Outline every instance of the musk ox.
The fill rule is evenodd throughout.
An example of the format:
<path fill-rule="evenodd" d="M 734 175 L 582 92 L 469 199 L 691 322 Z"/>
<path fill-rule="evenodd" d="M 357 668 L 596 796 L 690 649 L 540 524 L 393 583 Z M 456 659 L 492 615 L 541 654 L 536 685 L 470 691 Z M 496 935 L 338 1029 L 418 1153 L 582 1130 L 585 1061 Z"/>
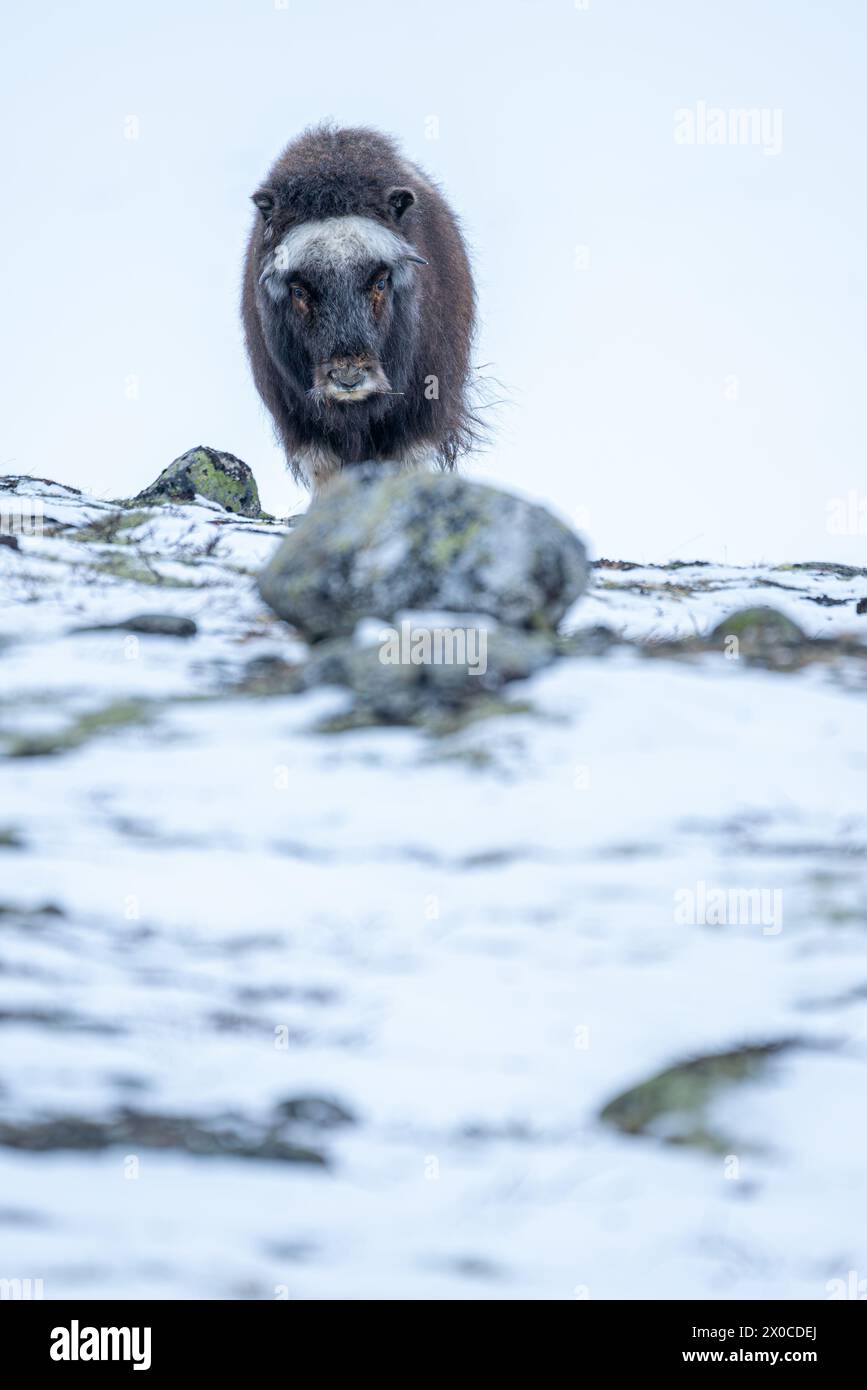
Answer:
<path fill-rule="evenodd" d="M 338 129 L 325 126 L 309 130 L 288 146 L 252 199 L 258 211 L 246 254 L 242 308 L 246 340 L 255 383 L 271 415 L 294 477 L 315 489 L 343 467 L 367 461 L 393 462 L 408 467 L 432 464 L 448 469 L 475 442 L 476 421 L 467 399 L 475 297 L 467 253 L 456 217 L 431 181 L 402 157 L 392 140 L 369 128 Z"/>

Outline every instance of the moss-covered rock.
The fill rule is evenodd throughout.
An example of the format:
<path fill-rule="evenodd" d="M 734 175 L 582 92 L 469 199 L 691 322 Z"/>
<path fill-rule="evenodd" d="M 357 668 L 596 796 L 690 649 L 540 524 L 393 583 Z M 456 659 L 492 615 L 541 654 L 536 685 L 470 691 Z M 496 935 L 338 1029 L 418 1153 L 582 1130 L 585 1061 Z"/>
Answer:
<path fill-rule="evenodd" d="M 797 663 L 799 655 L 809 642 L 803 630 L 792 620 L 780 611 L 769 606 L 755 606 L 734 611 L 715 626 L 711 634 L 710 645 L 722 647 L 734 639 L 737 645 L 734 649 L 739 657 L 765 665 L 788 667 Z"/>
<path fill-rule="evenodd" d="M 736 1083 L 756 1079 L 774 1057 L 796 1045 L 795 1040 L 784 1040 L 748 1045 L 730 1051 L 696 1057 L 670 1067 L 612 1099 L 602 1110 L 600 1119 L 625 1133 L 633 1135 L 650 1135 L 671 1143 L 690 1145 L 713 1152 L 726 1152 L 732 1141 L 716 1133 L 711 1126 L 706 1113 L 711 1102 L 724 1089 Z"/>
<path fill-rule="evenodd" d="M 587 563 L 583 545 L 574 533 L 545 509 L 504 492 L 451 475 L 392 473 L 361 468 L 348 471 L 330 485 L 281 545 L 260 578 L 260 593 L 273 610 L 313 640 L 351 633 L 360 619 L 370 616 L 389 620 L 402 611 L 416 609 L 487 614 L 514 628 L 552 630 L 587 585 Z"/>
<path fill-rule="evenodd" d="M 134 498 L 133 503 L 150 504 L 170 501 L 184 503 L 192 502 L 198 496 L 219 504 L 228 511 L 245 516 L 260 519 L 266 516 L 261 509 L 257 485 L 251 470 L 244 462 L 232 455 L 204 446 L 200 446 L 179 457 L 165 469 L 153 483 Z"/>

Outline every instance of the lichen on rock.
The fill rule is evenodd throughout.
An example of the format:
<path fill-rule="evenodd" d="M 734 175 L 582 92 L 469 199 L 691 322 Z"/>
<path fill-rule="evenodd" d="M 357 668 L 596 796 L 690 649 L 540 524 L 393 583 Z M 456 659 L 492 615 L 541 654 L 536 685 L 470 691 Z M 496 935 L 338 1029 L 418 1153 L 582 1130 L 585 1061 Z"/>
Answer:
<path fill-rule="evenodd" d="M 163 471 L 155 481 L 131 500 L 137 504 L 169 502 L 190 503 L 198 496 L 217 503 L 228 511 L 249 517 L 260 519 L 267 515 L 262 512 L 256 481 L 248 465 L 231 454 L 200 445 L 176 459 Z"/>
<path fill-rule="evenodd" d="M 572 530 L 544 508 L 494 488 L 453 476 L 374 472 L 361 468 L 346 472 L 329 487 L 280 546 L 259 580 L 260 593 L 272 609 L 313 641 L 352 633 L 359 620 L 372 616 L 387 619 L 406 609 L 486 613 L 513 628 L 551 631 L 587 585 L 587 565 L 584 547 Z"/>
<path fill-rule="evenodd" d="M 746 1045 L 726 1051 L 694 1057 L 671 1066 L 616 1096 L 601 1111 L 600 1119 L 626 1134 L 652 1136 L 672 1144 L 688 1145 L 714 1153 L 726 1152 L 734 1141 L 717 1133 L 708 1118 L 707 1109 L 720 1092 L 733 1085 L 760 1077 L 773 1059 L 797 1046 L 796 1039 L 787 1039 Z"/>
<path fill-rule="evenodd" d="M 782 612 L 769 606 L 753 606 L 733 612 L 716 625 L 711 634 L 711 645 L 716 646 L 735 640 L 737 654 L 748 662 L 786 668 L 798 663 L 802 649 L 810 644 L 802 628 Z"/>

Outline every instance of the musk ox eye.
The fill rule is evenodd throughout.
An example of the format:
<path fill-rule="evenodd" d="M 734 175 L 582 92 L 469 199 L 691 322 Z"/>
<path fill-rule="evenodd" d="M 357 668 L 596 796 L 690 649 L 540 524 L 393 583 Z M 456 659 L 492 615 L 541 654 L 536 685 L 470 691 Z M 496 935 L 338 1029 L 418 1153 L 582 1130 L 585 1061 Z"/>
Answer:
<path fill-rule="evenodd" d="M 386 300 L 386 294 L 390 279 L 390 275 L 387 269 L 377 273 L 376 278 L 369 283 L 368 288 L 369 302 L 374 318 L 378 319 L 382 313 Z"/>
<path fill-rule="evenodd" d="M 302 313 L 307 314 L 310 308 L 310 303 L 308 294 L 304 287 L 298 284 L 290 284 L 289 291 L 292 299 L 297 309 Z"/>

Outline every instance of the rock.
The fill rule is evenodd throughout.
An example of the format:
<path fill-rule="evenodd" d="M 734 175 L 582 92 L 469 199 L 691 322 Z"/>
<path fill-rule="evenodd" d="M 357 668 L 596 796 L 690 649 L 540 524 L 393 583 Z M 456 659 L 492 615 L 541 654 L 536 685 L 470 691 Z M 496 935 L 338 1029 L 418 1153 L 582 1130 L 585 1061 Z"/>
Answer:
<path fill-rule="evenodd" d="M 736 638 L 737 644 L 736 651 L 738 656 L 757 663 L 784 666 L 790 665 L 809 641 L 802 629 L 783 613 L 769 606 L 756 606 L 734 611 L 715 626 L 710 637 L 711 645 L 720 645 Z"/>
<path fill-rule="evenodd" d="M 600 1119 L 627 1134 L 655 1136 L 669 1143 L 687 1144 L 713 1152 L 728 1152 L 735 1141 L 721 1136 L 712 1128 L 707 1112 L 719 1093 L 735 1083 L 757 1079 L 773 1059 L 798 1045 L 798 1039 L 786 1038 L 781 1040 L 747 1045 L 728 1051 L 694 1057 L 671 1066 L 615 1097 L 601 1110 Z"/>
<path fill-rule="evenodd" d="M 312 640 L 350 634 L 362 617 L 390 619 L 405 609 L 426 609 L 489 614 L 513 628 L 552 630 L 588 583 L 585 549 L 574 533 L 544 508 L 507 493 L 451 475 L 384 472 L 358 468 L 341 475 L 326 490 L 281 545 L 259 579 L 259 589 L 267 604 Z"/>
<path fill-rule="evenodd" d="M 262 511 L 255 479 L 249 467 L 235 456 L 201 445 L 179 457 L 164 470 L 155 481 L 132 500 L 135 504 L 148 504 L 164 502 L 193 502 L 197 495 L 222 506 L 228 511 L 248 517 L 261 519 L 267 515 Z"/>
<path fill-rule="evenodd" d="M 127 631 L 139 634 L 158 635 L 185 638 L 195 636 L 198 630 L 195 621 L 186 617 L 169 614 L 147 613 L 132 616 L 122 621 L 78 627 L 72 631 L 79 633 L 91 633 L 103 631 Z"/>
<path fill-rule="evenodd" d="M 0 1147 L 24 1151 L 47 1153 L 62 1151 L 99 1151 L 120 1145 L 131 1149 L 167 1150 L 203 1158 L 239 1158 L 310 1164 L 325 1166 L 326 1158 L 320 1151 L 296 1143 L 284 1135 L 285 1117 L 278 1117 L 276 1122 L 239 1124 L 235 1117 L 204 1117 L 179 1114 L 149 1113 L 125 1107 L 105 1118 L 92 1118 L 74 1114 L 63 1114 L 26 1120 L 0 1121 Z"/>
<path fill-rule="evenodd" d="M 374 723 L 425 724 L 438 720 L 443 713 L 456 713 L 499 690 L 509 682 L 530 677 L 557 657 L 556 640 L 552 634 L 524 632 L 502 628 L 472 632 L 473 643 L 463 660 L 422 660 L 415 662 L 408 656 L 432 630 L 405 623 L 405 643 L 388 640 L 376 645 L 360 646 L 353 638 L 337 637 L 316 645 L 301 672 L 305 689 L 333 683 L 353 691 L 356 713 Z"/>
<path fill-rule="evenodd" d="M 314 1127 L 326 1129 L 355 1124 L 355 1117 L 347 1108 L 338 1102 L 328 1098 L 314 1095 L 302 1095 L 280 1102 L 276 1108 L 276 1113 L 285 1120 Z"/>
<path fill-rule="evenodd" d="M 254 696 L 262 696 L 297 693 L 305 688 L 301 672 L 303 668 L 297 663 L 288 661 L 274 654 L 263 654 L 247 662 L 244 667 L 240 679 L 236 681 L 233 687 L 237 693 Z"/>
<path fill-rule="evenodd" d="M 867 568 L 832 562 L 813 561 L 815 562 L 800 562 L 776 566 L 777 570 L 787 570 L 795 572 L 808 572 L 819 576 L 830 575 L 844 579 L 860 578 L 867 577 Z"/>

